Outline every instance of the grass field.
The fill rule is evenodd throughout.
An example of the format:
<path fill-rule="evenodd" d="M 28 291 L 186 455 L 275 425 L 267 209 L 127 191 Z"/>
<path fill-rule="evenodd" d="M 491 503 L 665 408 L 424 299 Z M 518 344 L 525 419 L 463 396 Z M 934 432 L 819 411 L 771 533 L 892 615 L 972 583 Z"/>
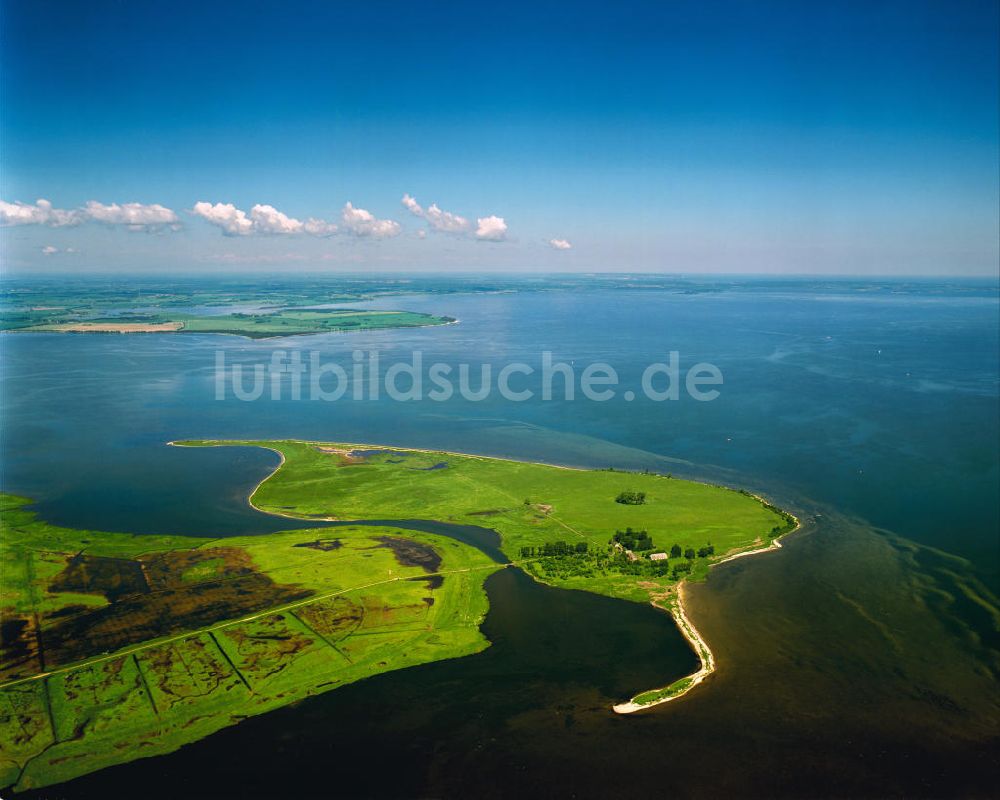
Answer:
<path fill-rule="evenodd" d="M 254 445 L 278 451 L 284 459 L 281 467 L 257 488 L 250 502 L 267 512 L 308 519 L 329 518 L 344 520 L 420 518 L 492 528 L 501 534 L 503 552 L 546 583 L 644 602 L 670 590 L 677 580 L 651 570 L 637 574 L 586 559 L 523 559 L 522 549 L 561 541 L 571 545 L 586 541 L 590 553 L 606 553 L 615 531 L 627 528 L 649 531 L 658 550 L 667 551 L 676 544 L 683 550 L 714 546 L 713 556 L 683 561 L 690 566 L 692 579 L 703 577 L 713 561 L 745 549 L 764 547 L 794 525 L 790 517 L 753 497 L 731 489 L 656 475 L 600 470 L 579 470 L 547 465 L 440 452 L 427 452 L 364 445 L 255 441 L 225 442 L 194 441 L 177 443 L 191 446 Z M 615 502 L 620 493 L 630 491 L 645 492 L 645 502 L 639 506 Z"/>
<path fill-rule="evenodd" d="M 0 787 L 43 787 L 113 764 L 170 751 L 246 718 L 372 675 L 479 651 L 489 645 L 478 628 L 488 607 L 482 581 L 501 566 L 477 548 L 443 536 L 384 526 L 350 525 L 226 539 L 130 535 L 65 529 L 37 520 L 22 498 L 0 495 L 2 588 L 0 603 Z M 256 445 L 280 452 L 283 465 L 250 496 L 256 508 L 295 519 L 379 520 L 420 519 L 492 528 L 500 534 L 504 553 L 540 582 L 670 607 L 678 580 L 702 577 L 716 559 L 768 544 L 794 523 L 786 514 L 743 492 L 656 475 L 572 469 L 474 456 L 368 446 L 281 441 L 190 441 L 187 446 Z M 693 551 L 657 562 L 610 543 L 617 530 L 645 530 L 658 550 Z"/>
<path fill-rule="evenodd" d="M 17 285 L 10 283 L 0 289 L 0 330 L 21 330 L 35 326 L 73 323 L 140 315 L 153 315 L 185 317 L 190 309 L 200 307 L 231 313 L 251 308 L 260 313 L 283 309 L 327 307 L 336 303 L 354 303 L 400 292 L 398 282 L 366 277 L 363 287 L 349 279 L 333 282 L 325 277 L 317 280 L 300 278 L 291 280 L 243 281 L 238 278 L 200 282 L 161 280 L 92 283 L 88 281 L 43 281 Z"/>
<path fill-rule="evenodd" d="M 20 498 L 2 497 L 2 657 L 0 667 L 0 787 L 29 788 L 49 785 L 113 764 L 170 751 L 247 717 L 386 671 L 476 652 L 489 645 L 478 629 L 488 607 L 482 579 L 500 566 L 476 549 L 447 538 L 384 527 L 343 527 L 228 539 L 138 536 L 63 529 L 36 520 Z"/>
<path fill-rule="evenodd" d="M 354 309 L 311 310 L 307 309 L 285 309 L 252 313 L 234 313 L 210 316 L 166 312 L 90 319 L 83 321 L 70 321 L 60 318 L 21 328 L 27 331 L 69 332 L 172 333 L 220 333 L 245 336 L 251 338 L 265 338 L 307 334 L 440 325 L 455 321 L 450 318 L 405 311 L 381 311 Z"/>

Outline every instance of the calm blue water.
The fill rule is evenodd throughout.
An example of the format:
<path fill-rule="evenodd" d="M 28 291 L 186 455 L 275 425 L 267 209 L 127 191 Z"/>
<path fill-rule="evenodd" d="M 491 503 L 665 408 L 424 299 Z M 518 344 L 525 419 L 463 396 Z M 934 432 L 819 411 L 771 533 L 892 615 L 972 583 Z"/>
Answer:
<path fill-rule="evenodd" d="M 562 290 L 398 296 L 364 305 L 448 314 L 462 322 L 448 327 L 259 341 L 217 336 L 116 336 L 2 335 L 4 490 L 35 497 L 42 515 L 61 524 L 98 529 L 221 535 L 274 530 L 288 525 L 250 511 L 245 493 L 276 464 L 275 455 L 254 449 L 172 449 L 163 443 L 179 438 L 301 438 L 439 448 L 587 466 L 644 468 L 752 487 L 817 520 L 778 554 L 722 567 L 692 593 L 694 616 L 720 658 L 720 672 L 685 700 L 626 722 L 606 712 L 626 688 L 600 679 L 602 658 L 581 659 L 582 626 L 567 600 L 559 618 L 539 611 L 555 597 L 506 575 L 491 580 L 490 637 L 499 644 L 479 656 L 385 676 L 235 727 L 170 757 L 110 770 L 74 784 L 66 796 L 104 796 L 123 780 L 156 780 L 166 794 L 191 792 L 189 777 L 227 754 L 282 751 L 282 766 L 257 770 L 259 792 L 307 790 L 288 774 L 312 775 L 334 749 L 358 765 L 388 755 L 399 764 L 383 794 L 613 794 L 625 758 L 635 794 L 755 792 L 763 794 L 982 794 L 997 766 L 993 751 L 1000 728 L 998 625 L 987 609 L 998 578 L 1000 392 L 1000 307 L 995 284 L 752 281 L 675 285 L 663 289 L 589 288 L 583 280 Z M 725 376 L 718 400 L 564 402 L 451 399 L 447 402 L 214 400 L 213 364 L 220 348 L 230 363 L 261 364 L 276 350 L 314 350 L 350 369 L 352 351 L 378 349 L 384 366 L 422 350 L 424 363 L 539 363 L 543 349 L 579 368 L 596 360 L 612 364 L 625 388 L 637 389 L 643 367 L 678 350 L 683 370 L 700 360 L 715 363 Z M 647 674 L 651 655 L 618 640 L 619 653 Z M 555 663 L 589 663 L 571 676 L 538 668 L 539 652 Z M 352 720 L 349 736 L 330 731 L 346 714 Z M 401 719 L 388 696 L 412 699 Z M 219 788 L 238 778 L 222 769 Z"/>
<path fill-rule="evenodd" d="M 269 526 L 233 500 L 274 461 L 269 453 L 178 450 L 161 446 L 169 439 L 190 437 L 296 437 L 436 447 L 596 466 L 646 466 L 721 479 L 812 499 L 908 537 L 972 558 L 983 571 L 995 576 L 998 517 L 998 303 L 995 291 L 923 284 L 874 287 L 804 283 L 798 288 L 764 282 L 734 291 L 706 294 L 617 290 L 391 297 L 367 305 L 451 314 L 462 324 L 432 329 L 258 341 L 212 336 L 71 336 L 12 334 L 3 335 L 4 482 L 8 489 L 39 498 L 41 510 L 57 521 L 124 530 L 228 533 Z M 679 350 L 682 370 L 701 360 L 718 364 L 726 380 L 715 402 L 635 400 L 511 403 L 495 395 L 486 400 L 402 403 L 380 400 L 220 402 L 214 399 L 214 353 L 222 348 L 229 362 L 265 363 L 274 349 L 315 350 L 350 369 L 352 349 L 379 349 L 384 366 L 421 350 L 427 362 L 501 365 L 514 359 L 539 368 L 542 350 L 576 366 L 602 360 L 617 368 L 624 388 L 637 388 L 643 367 Z"/>

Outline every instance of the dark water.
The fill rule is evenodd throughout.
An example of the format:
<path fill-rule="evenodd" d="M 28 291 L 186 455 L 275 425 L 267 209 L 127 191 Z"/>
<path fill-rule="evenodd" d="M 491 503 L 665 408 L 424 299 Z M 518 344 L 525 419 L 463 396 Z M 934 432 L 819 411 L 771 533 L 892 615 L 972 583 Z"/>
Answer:
<path fill-rule="evenodd" d="M 479 655 L 385 675 L 246 722 L 167 757 L 113 768 L 33 796 L 88 798 L 120 796 L 122 787 L 142 786 L 144 795 L 161 798 L 241 796 L 659 797 L 678 796 L 987 796 L 996 757 L 983 742 L 995 732 L 976 719 L 969 704 L 988 698 L 989 682 L 980 677 L 951 673 L 963 683 L 964 706 L 925 693 L 921 675 L 895 671 L 900 653 L 887 657 L 877 636 L 861 630 L 864 646 L 831 647 L 830 630 L 855 638 L 860 632 L 836 619 L 845 609 L 831 605 L 823 568 L 802 573 L 778 558 L 767 559 L 752 582 L 734 570 L 709 593 L 722 593 L 724 606 L 698 604 L 710 639 L 725 640 L 723 667 L 699 692 L 651 712 L 625 718 L 610 713 L 609 704 L 655 682 L 665 673 L 685 674 L 694 661 L 667 617 L 651 608 L 538 586 L 516 569 L 503 570 L 486 581 L 492 605 L 484 630 L 494 645 Z M 823 533 L 789 545 L 809 561 L 823 554 Z M 811 608 L 811 624 L 786 607 L 789 586 Z M 755 611 L 732 620 L 732 605 L 745 604 Z"/>
<path fill-rule="evenodd" d="M 279 797 L 302 793 L 353 796 L 371 794 L 383 796 L 514 792 L 527 778 L 527 771 L 545 753 L 523 753 L 531 762 L 510 762 L 517 739 L 544 734 L 571 741 L 591 736 L 594 719 L 612 720 L 621 731 L 629 726 L 608 711 L 611 700 L 658 681 L 663 669 L 681 674 L 696 668 L 696 661 L 668 616 L 648 606 L 618 603 L 598 596 L 552 589 L 537 584 L 517 569 L 505 569 L 486 580 L 492 607 L 483 631 L 494 644 L 482 654 L 387 675 L 388 680 L 355 685 L 277 712 L 262 725 L 240 725 L 216 735 L 210 747 L 187 747 L 167 759 L 121 767 L 74 782 L 66 797 L 104 797 L 139 780 L 154 797 L 223 796 L 237 784 L 244 795 Z M 246 781 L 247 759 L 251 753 L 268 755 L 253 765 L 253 781 Z M 335 774 L 336 790 L 328 788 Z"/>
<path fill-rule="evenodd" d="M 288 527 L 245 507 L 246 492 L 274 467 L 274 455 L 263 451 L 164 448 L 166 440 L 193 437 L 291 437 L 441 448 L 581 465 L 649 468 L 756 488 L 817 520 L 778 553 L 725 565 L 690 593 L 693 618 L 715 650 L 721 669 L 707 684 L 680 701 L 626 719 L 607 713 L 610 703 L 689 670 L 692 655 L 666 618 L 651 609 L 535 585 L 510 568 L 488 580 L 492 605 L 485 629 L 494 646 L 480 655 L 385 675 L 244 723 L 167 757 L 110 769 L 45 793 L 49 797 L 116 796 L 137 781 L 164 795 L 291 794 L 462 796 L 866 795 L 990 795 L 998 762 L 997 621 L 990 611 L 998 573 L 998 305 L 995 285 L 825 284 L 765 282 L 691 294 L 615 290 L 390 298 L 381 305 L 456 315 L 463 324 L 441 328 L 249 343 L 229 337 L 3 335 L 4 487 L 37 498 L 41 514 L 59 523 L 101 529 L 224 535 Z M 288 348 L 316 349 L 348 366 L 352 348 L 381 349 L 383 365 L 422 349 L 425 362 L 538 362 L 543 348 L 566 362 L 608 361 L 633 388 L 644 365 L 679 350 L 682 368 L 707 359 L 725 373 L 722 396 L 714 402 L 525 402 L 257 401 L 213 400 L 214 351 L 225 347 L 228 360 L 256 363 Z"/>
<path fill-rule="evenodd" d="M 499 534 L 494 530 L 480 526 L 438 522 L 431 520 L 407 519 L 394 519 L 392 520 L 368 520 L 357 522 L 349 521 L 326 523 L 327 527 L 350 526 L 384 526 L 401 528 L 446 536 L 477 548 L 485 553 L 499 563 L 509 563 L 509 559 L 500 549 L 501 540 Z M 284 523 L 287 529 L 289 520 Z"/>

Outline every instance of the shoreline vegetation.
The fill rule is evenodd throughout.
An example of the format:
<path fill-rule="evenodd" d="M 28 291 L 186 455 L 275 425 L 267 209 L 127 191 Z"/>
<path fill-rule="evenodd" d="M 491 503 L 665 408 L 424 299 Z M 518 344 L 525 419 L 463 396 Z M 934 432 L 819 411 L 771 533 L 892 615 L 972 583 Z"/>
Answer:
<path fill-rule="evenodd" d="M 484 583 L 486 576 L 509 566 L 520 568 L 541 584 L 643 603 L 669 611 L 701 662 L 700 670 L 661 689 L 642 692 L 613 710 L 625 714 L 677 698 L 704 680 L 716 666 L 713 654 L 684 611 L 685 583 L 703 579 L 715 564 L 781 546 L 778 539 L 798 526 L 796 518 L 746 491 L 647 473 L 587 469 L 449 452 L 367 444 L 256 440 L 192 440 L 169 442 L 175 446 L 255 446 L 277 452 L 280 462 L 246 497 L 252 508 L 293 521 L 338 521 L 342 525 L 232 538 L 133 535 L 61 528 L 37 519 L 26 499 L 0 494 L 3 646 L 0 667 L 0 788 L 40 788 L 138 758 L 165 754 L 245 719 L 377 674 L 480 652 L 491 645 L 479 628 L 490 606 Z M 444 524 L 432 534 L 410 527 L 419 520 Z"/>
<path fill-rule="evenodd" d="M 427 327 L 456 324 L 456 318 L 414 312 L 353 309 L 323 309 L 294 308 L 247 313 L 239 312 L 212 316 L 174 313 L 136 314 L 94 319 L 63 321 L 59 319 L 21 327 L 7 327 L 10 332 L 41 332 L 94 334 L 181 333 L 225 334 L 255 339 L 266 339 L 322 333 L 338 333 L 387 329 Z"/>
<path fill-rule="evenodd" d="M 62 333 L 215 333 L 264 338 L 316 333 L 454 324 L 459 321 L 453 317 L 400 310 L 365 309 L 363 304 L 414 294 L 440 298 L 443 306 L 456 287 L 426 280 L 420 287 L 411 287 L 408 281 L 367 276 L 365 281 L 298 278 L 260 282 L 231 279 L 194 283 L 158 279 L 96 284 L 85 281 L 14 282 L 0 293 L 0 332 L 44 331 Z M 477 282 L 471 289 L 483 289 Z"/>
<path fill-rule="evenodd" d="M 706 571 L 693 576 L 689 573 L 679 579 L 672 594 L 651 597 L 649 601 L 652 606 L 669 614 L 691 647 L 699 661 L 699 670 L 664 687 L 639 692 L 626 702 L 614 704 L 611 709 L 618 714 L 630 714 L 678 699 L 697 687 L 716 670 L 716 659 L 706 640 L 691 621 L 684 606 L 684 589 L 689 580 L 703 580 L 709 569 L 738 559 L 774 551 L 782 548 L 781 539 L 801 529 L 801 522 L 797 517 L 773 504 L 763 496 L 745 490 L 694 481 L 689 482 L 733 492 L 755 499 L 764 508 L 780 516 L 785 523 L 769 541 L 729 550 L 709 560 Z M 329 452 L 348 457 L 353 453 L 416 453 L 532 465 L 572 471 L 595 472 L 584 468 L 438 450 L 398 447 L 394 445 L 331 443 L 303 440 L 283 440 L 290 443 L 325 448 Z M 253 488 L 247 499 L 249 505 L 256 510 L 293 519 L 298 517 L 254 503 L 254 497 L 262 487 L 279 473 L 286 463 L 285 452 L 274 443 L 260 442 L 255 445 L 276 453 L 280 459 L 278 465 Z M 625 488 L 614 500 L 621 505 L 641 505 L 645 503 L 645 493 Z M 228 446 L 242 443 L 223 440 L 200 440 L 196 442 L 167 442 L 172 446 Z M 547 582 L 529 568 L 527 572 L 536 580 Z M 611 471 L 623 476 L 637 474 L 619 470 Z M 329 516 L 315 519 L 339 521 L 337 517 Z M 526 566 L 526 562 L 514 560 L 514 566 Z M 672 480 L 672 476 L 655 476 Z"/>
<path fill-rule="evenodd" d="M 680 698 L 700 684 L 716 670 L 716 659 L 708 644 L 687 615 L 684 604 L 685 579 L 678 584 L 675 602 L 665 606 L 656 601 L 650 601 L 653 606 L 667 612 L 671 616 L 699 659 L 700 666 L 697 671 L 662 688 L 644 691 L 634 696 L 627 702 L 616 704 L 612 707 L 614 712 L 620 714 L 629 714 L 648 709 Z M 713 567 L 744 557 L 762 554 L 782 548 L 780 539 L 801 529 L 801 522 L 795 517 L 795 526 L 775 539 L 768 545 L 755 549 L 739 552 L 714 562 Z"/>
<path fill-rule="evenodd" d="M 257 536 L 211 538 L 139 535 L 59 528 L 36 518 L 24 499 L 0 493 L 3 645 L 0 661 L 0 789 L 41 788 L 128 761 L 168 753 L 240 721 L 378 674 L 479 652 L 490 645 L 479 629 L 489 607 L 483 579 L 504 566 L 474 547 L 448 537 L 390 525 L 298 529 Z"/>

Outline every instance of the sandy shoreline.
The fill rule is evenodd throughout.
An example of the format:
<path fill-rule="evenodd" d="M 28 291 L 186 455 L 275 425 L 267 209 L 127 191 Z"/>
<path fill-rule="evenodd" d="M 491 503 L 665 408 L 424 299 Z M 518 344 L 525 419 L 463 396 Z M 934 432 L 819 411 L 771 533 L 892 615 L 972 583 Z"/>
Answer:
<path fill-rule="evenodd" d="M 87 333 L 117 333 L 121 334 L 142 333 L 172 333 L 180 331 L 183 327 L 183 322 L 174 321 L 166 322 L 81 322 L 59 323 L 44 327 L 34 332 Z"/>
<path fill-rule="evenodd" d="M 705 640 L 687 616 L 684 606 L 684 590 L 687 580 L 678 583 L 676 603 L 669 609 L 653 601 L 652 606 L 669 612 L 676 624 L 699 658 L 700 666 L 697 672 L 673 682 L 690 681 L 685 687 L 673 693 L 647 703 L 636 703 L 634 698 L 651 691 L 657 691 L 670 687 L 662 687 L 641 692 L 627 702 L 613 705 L 613 710 L 620 714 L 629 714 L 675 700 L 687 694 L 716 670 L 716 661 L 713 653 Z M 721 559 L 713 564 L 712 568 L 739 558 L 771 552 L 782 547 L 780 539 L 801 529 L 801 521 L 794 515 L 789 514 L 795 521 L 795 526 L 765 546 L 739 552 Z M 762 502 L 768 502 L 754 493 L 755 498 Z"/>
<path fill-rule="evenodd" d="M 245 441 L 259 441 L 286 442 L 316 446 L 341 446 L 345 452 L 360 449 L 378 449 L 399 452 L 415 452 L 436 455 L 449 455 L 467 458 L 546 466 L 559 469 L 578 471 L 595 471 L 591 468 L 570 466 L 538 461 L 532 461 L 470 453 L 373 443 L 351 443 L 292 439 L 270 440 L 193 439 L 189 441 L 205 442 L 209 446 L 245 446 L 238 443 Z M 284 463 L 284 455 L 274 448 L 264 444 L 247 446 L 257 446 L 280 454 Z M 167 441 L 168 446 L 190 446 L 171 441 Z"/>
<path fill-rule="evenodd" d="M 675 693 L 647 703 L 635 703 L 634 698 L 656 689 L 642 691 L 627 702 L 616 704 L 612 707 L 616 714 L 629 714 L 675 700 L 687 694 L 716 670 L 716 661 L 710 647 L 687 615 L 684 606 L 684 591 L 687 580 L 678 582 L 676 601 L 671 608 L 653 601 L 651 605 L 670 614 L 675 623 L 699 658 L 700 666 L 697 672 L 673 682 L 690 681 L 685 687 Z M 509 461 L 515 463 L 536 464 L 574 471 L 590 471 L 585 468 L 457 452 L 365 443 L 342 443 L 292 439 L 283 439 L 283 441 L 314 446 L 327 445 L 341 448 L 331 451 L 346 454 L 355 449 L 380 449 L 403 452 L 416 452 L 437 455 L 450 455 L 488 460 Z M 253 503 L 253 497 L 262 485 L 277 473 L 286 461 L 281 451 L 266 444 L 253 445 L 279 454 L 279 464 L 253 488 L 247 498 L 248 504 L 257 511 L 274 516 L 303 521 L 341 521 L 334 517 L 318 518 L 305 518 L 262 509 Z M 775 551 L 782 547 L 780 539 L 801 529 L 801 520 L 788 512 L 795 521 L 795 526 L 764 546 L 748 549 L 727 556 L 712 564 L 712 568 L 739 558 Z M 196 439 L 191 441 L 205 442 L 209 446 L 240 446 L 233 443 L 239 440 Z M 754 493 L 748 493 L 763 504 L 773 505 L 763 497 Z M 206 446 L 202 445 L 185 445 L 169 440 L 168 446 Z"/>
<path fill-rule="evenodd" d="M 145 333 L 182 333 L 206 335 L 230 336 L 257 341 L 270 341 L 278 339 L 331 334 L 344 334 L 421 329 L 459 324 L 462 320 L 453 318 L 446 322 L 402 326 L 310 331 L 287 333 L 276 333 L 264 336 L 252 336 L 245 332 L 223 331 L 203 331 L 188 329 L 182 321 L 172 321 L 157 323 L 110 323 L 80 322 L 58 323 L 36 327 L 4 329 L 0 333 L 78 333 L 101 334 L 117 333 L 122 334 Z M 393 311 L 380 311 L 374 313 L 402 313 Z"/>
<path fill-rule="evenodd" d="M 254 510 L 264 514 L 305 522 L 314 521 L 328 521 L 332 522 L 341 521 L 334 517 L 316 518 L 310 518 L 285 514 L 275 511 L 271 511 L 260 508 L 253 503 L 253 497 L 263 484 L 275 475 L 285 463 L 285 456 L 280 450 L 264 445 L 248 445 L 275 452 L 279 457 L 279 464 L 269 473 L 256 484 L 247 497 L 247 503 Z M 192 440 L 199 441 L 213 442 L 210 446 L 235 446 L 220 443 L 226 440 Z M 179 444 L 175 441 L 167 441 L 167 446 L 188 447 L 203 446 L 201 445 L 189 445 Z"/>

